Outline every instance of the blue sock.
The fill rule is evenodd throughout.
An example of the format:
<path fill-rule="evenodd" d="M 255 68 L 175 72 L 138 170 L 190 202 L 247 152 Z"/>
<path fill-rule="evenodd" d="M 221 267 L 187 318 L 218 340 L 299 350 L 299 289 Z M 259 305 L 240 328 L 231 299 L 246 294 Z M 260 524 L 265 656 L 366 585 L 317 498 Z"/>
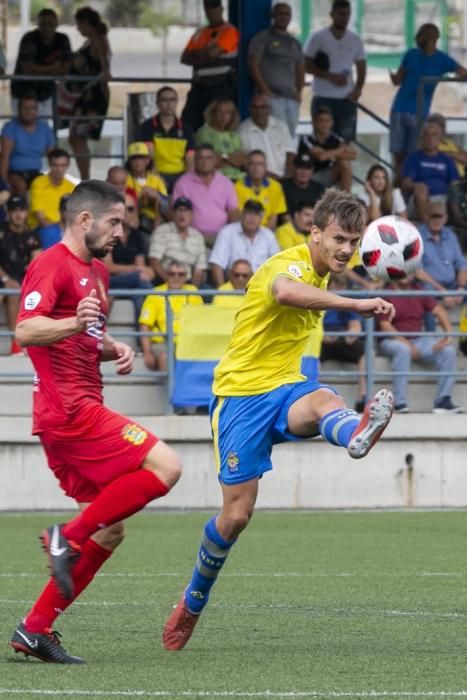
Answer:
<path fill-rule="evenodd" d="M 194 614 L 199 614 L 207 603 L 210 591 L 216 580 L 217 576 L 225 561 L 232 545 L 234 544 L 235 540 L 229 542 L 223 539 L 217 530 L 216 525 L 216 516 L 206 523 L 196 565 L 189 585 L 185 592 L 185 601 L 188 611 Z"/>
<path fill-rule="evenodd" d="M 320 433 L 325 440 L 331 444 L 336 446 L 347 447 L 351 437 L 360 422 L 360 417 L 355 411 L 345 408 L 341 408 L 324 415 L 319 424 L 319 429 Z"/>

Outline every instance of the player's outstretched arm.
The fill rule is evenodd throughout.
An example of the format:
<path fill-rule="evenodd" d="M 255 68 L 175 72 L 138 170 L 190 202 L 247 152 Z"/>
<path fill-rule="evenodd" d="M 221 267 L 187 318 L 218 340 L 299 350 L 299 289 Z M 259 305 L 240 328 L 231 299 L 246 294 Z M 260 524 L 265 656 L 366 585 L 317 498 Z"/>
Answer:
<path fill-rule="evenodd" d="M 103 348 L 101 356 L 101 361 L 116 361 L 117 373 L 121 375 L 128 374 L 133 370 L 133 366 L 135 354 L 133 349 L 127 344 L 116 341 L 106 332 L 103 339 Z"/>
<path fill-rule="evenodd" d="M 17 325 L 15 331 L 16 340 L 22 347 L 33 346 L 45 346 L 53 344 L 82 331 L 90 324 L 98 323 L 100 310 L 100 301 L 97 297 L 94 289 L 90 295 L 81 299 L 77 307 L 75 316 L 63 319 L 55 319 L 39 315 L 21 320 Z"/>

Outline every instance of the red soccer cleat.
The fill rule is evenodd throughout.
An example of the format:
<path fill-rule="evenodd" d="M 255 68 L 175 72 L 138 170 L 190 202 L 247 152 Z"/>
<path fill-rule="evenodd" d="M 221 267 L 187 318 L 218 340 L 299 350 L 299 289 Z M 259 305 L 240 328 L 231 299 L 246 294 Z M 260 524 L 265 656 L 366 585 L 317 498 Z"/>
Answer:
<path fill-rule="evenodd" d="M 350 456 L 355 459 L 359 459 L 365 457 L 379 439 L 389 423 L 391 419 L 394 408 L 394 398 L 392 392 L 387 389 L 381 389 L 367 402 L 359 424 L 351 437 L 347 450 Z"/>
<path fill-rule="evenodd" d="M 162 638 L 165 649 L 172 651 L 177 651 L 182 649 L 188 642 L 199 619 L 200 615 L 193 614 L 188 611 L 185 604 L 184 595 L 182 597 L 175 608 L 174 608 L 165 625 Z"/>

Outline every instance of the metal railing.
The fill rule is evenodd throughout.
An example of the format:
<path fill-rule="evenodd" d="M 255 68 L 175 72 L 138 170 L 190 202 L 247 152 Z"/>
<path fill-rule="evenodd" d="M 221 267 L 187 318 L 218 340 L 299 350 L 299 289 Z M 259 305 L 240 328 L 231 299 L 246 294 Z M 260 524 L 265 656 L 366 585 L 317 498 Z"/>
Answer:
<path fill-rule="evenodd" d="M 420 136 L 421 130 L 426 119 L 424 112 L 424 92 L 426 84 L 437 84 L 441 82 L 446 83 L 467 83 L 467 78 L 453 77 L 425 76 L 420 79 L 417 90 L 416 103 L 416 125 L 417 135 Z M 458 116 L 456 115 L 455 119 L 461 121 L 467 121 L 467 116 Z M 443 115 L 448 119 L 450 118 L 446 115 Z"/>
<path fill-rule="evenodd" d="M 461 370 L 451 373 L 411 369 L 408 373 L 389 370 L 377 370 L 375 364 L 377 339 L 384 337 L 389 338 L 393 336 L 455 338 L 466 337 L 465 333 L 455 329 L 448 333 L 444 331 L 391 333 L 375 330 L 375 318 L 362 318 L 363 329 L 361 333 L 345 331 L 331 331 L 329 335 L 339 337 L 362 337 L 365 347 L 366 369 L 365 373 L 361 373 L 356 370 L 320 370 L 319 375 L 320 379 L 356 379 L 360 376 L 365 376 L 369 396 L 374 390 L 375 383 L 382 379 L 389 380 L 398 375 L 408 375 L 409 379 L 436 379 L 441 376 L 465 377 L 466 372 Z M 168 367 L 167 372 L 146 371 L 132 373 L 133 377 L 158 378 L 165 380 L 167 392 L 167 401 L 169 406 L 175 383 L 175 340 L 173 328 L 174 317 L 169 297 L 178 296 L 187 296 L 187 290 L 177 290 L 157 291 L 116 289 L 111 291 L 111 296 L 117 298 L 130 298 L 140 296 L 159 296 L 165 299 L 167 334 L 150 332 L 144 333 L 134 330 L 111 332 L 111 323 L 109 331 L 114 338 L 134 338 L 159 335 L 167 342 Z M 374 291 L 360 290 L 339 290 L 338 295 L 354 298 L 389 297 L 440 297 L 459 296 L 459 290 L 434 292 L 431 290 L 379 290 Z M 212 289 L 200 289 L 196 294 L 202 297 L 227 296 L 243 296 L 241 291 L 220 291 Z M 31 372 L 0 372 L 0 377 L 32 377 Z M 1 291 L 5 295 L 19 295 L 19 289 L 5 289 Z M 0 336 L 12 336 L 11 331 L 1 330 Z"/>

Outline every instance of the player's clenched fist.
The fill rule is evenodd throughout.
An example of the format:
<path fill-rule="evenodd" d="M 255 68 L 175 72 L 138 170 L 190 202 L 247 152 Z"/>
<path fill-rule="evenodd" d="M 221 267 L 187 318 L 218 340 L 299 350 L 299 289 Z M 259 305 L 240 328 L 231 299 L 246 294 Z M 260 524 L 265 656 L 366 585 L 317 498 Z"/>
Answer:
<path fill-rule="evenodd" d="M 374 297 L 376 298 L 358 300 L 356 311 L 365 317 L 370 317 L 376 315 L 389 315 L 388 321 L 392 321 L 395 314 L 395 309 L 393 304 L 380 297 Z"/>
<path fill-rule="evenodd" d="M 76 308 L 76 315 L 78 328 L 81 330 L 85 329 L 87 325 L 96 323 L 99 319 L 100 309 L 100 301 L 97 296 L 96 291 L 92 289 L 90 295 L 81 299 Z"/>

